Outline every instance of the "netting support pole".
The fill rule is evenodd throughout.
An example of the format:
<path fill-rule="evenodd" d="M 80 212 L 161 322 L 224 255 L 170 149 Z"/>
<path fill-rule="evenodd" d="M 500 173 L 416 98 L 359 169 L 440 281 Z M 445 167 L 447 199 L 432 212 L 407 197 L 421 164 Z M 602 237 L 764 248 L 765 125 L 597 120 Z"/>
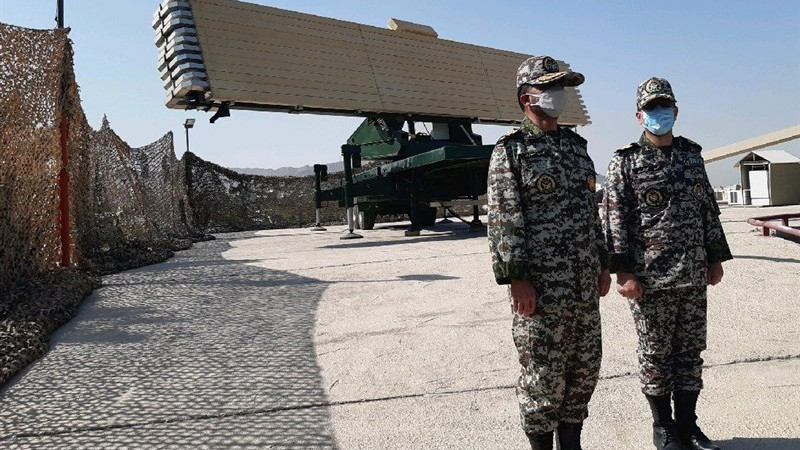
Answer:
<path fill-rule="evenodd" d="M 57 0 L 57 10 L 56 14 L 57 28 L 64 28 L 64 1 L 62 0 Z"/>
<path fill-rule="evenodd" d="M 60 130 L 61 168 L 59 175 L 59 191 L 60 197 L 59 218 L 61 245 L 61 267 L 70 267 L 71 263 L 70 209 L 69 192 L 69 181 L 68 164 L 69 160 L 68 145 L 68 138 L 69 124 L 67 115 L 63 114 L 61 119 Z"/>

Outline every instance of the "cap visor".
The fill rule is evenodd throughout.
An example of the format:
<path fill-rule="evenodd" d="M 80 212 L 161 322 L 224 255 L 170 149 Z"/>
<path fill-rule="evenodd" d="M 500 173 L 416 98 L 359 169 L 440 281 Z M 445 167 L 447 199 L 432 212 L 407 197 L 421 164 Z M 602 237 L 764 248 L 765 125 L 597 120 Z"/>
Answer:
<path fill-rule="evenodd" d="M 575 72 L 553 72 L 541 76 L 530 82 L 533 85 L 540 85 L 549 84 L 557 82 L 564 86 L 578 86 L 584 82 L 585 78 L 582 74 Z"/>
<path fill-rule="evenodd" d="M 638 109 L 642 109 L 649 103 L 654 100 L 662 98 L 668 99 L 675 103 L 677 102 L 674 97 L 668 94 L 660 93 L 654 94 L 643 98 L 639 105 Z"/>

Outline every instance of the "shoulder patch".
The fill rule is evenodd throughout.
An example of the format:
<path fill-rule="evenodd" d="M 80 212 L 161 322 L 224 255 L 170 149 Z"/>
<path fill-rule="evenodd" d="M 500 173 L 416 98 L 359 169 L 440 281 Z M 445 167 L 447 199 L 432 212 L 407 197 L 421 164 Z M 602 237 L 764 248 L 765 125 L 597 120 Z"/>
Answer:
<path fill-rule="evenodd" d="M 521 128 L 516 128 L 509 131 L 503 135 L 498 139 L 498 143 L 501 143 L 515 136 L 520 135 L 521 135 L 522 132 Z"/>
<path fill-rule="evenodd" d="M 702 150 L 702 146 L 701 146 L 695 142 L 687 138 L 680 136 L 676 137 L 682 140 L 685 142 L 685 146 L 690 149 L 699 153 Z"/>
<path fill-rule="evenodd" d="M 638 143 L 636 142 L 632 142 L 627 146 L 616 150 L 615 153 L 620 154 L 624 153 L 628 153 L 639 149 L 640 147 Z"/>
<path fill-rule="evenodd" d="M 566 127 L 562 127 L 563 132 L 564 131 L 568 133 L 567 134 L 575 138 L 583 144 L 587 144 L 587 140 L 580 135 L 575 131 L 570 128 Z"/>

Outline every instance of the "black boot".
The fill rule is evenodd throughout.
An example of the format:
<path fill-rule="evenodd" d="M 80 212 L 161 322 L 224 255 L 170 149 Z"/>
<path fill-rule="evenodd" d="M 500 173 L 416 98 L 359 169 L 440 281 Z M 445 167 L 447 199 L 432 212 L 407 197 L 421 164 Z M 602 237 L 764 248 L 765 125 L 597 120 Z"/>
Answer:
<path fill-rule="evenodd" d="M 675 406 L 675 414 L 677 429 L 680 438 L 687 447 L 692 450 L 721 450 L 721 448 L 713 443 L 701 430 L 697 424 L 696 407 L 699 391 L 677 391 L 673 393 L 673 398 Z"/>
<path fill-rule="evenodd" d="M 581 444 L 580 440 L 583 422 L 578 423 L 559 423 L 557 430 L 557 450 L 582 450 Z"/>
<path fill-rule="evenodd" d="M 554 434 L 552 431 L 547 433 L 541 434 L 527 434 L 531 445 L 532 450 L 553 450 L 553 438 Z"/>
<path fill-rule="evenodd" d="M 653 442 L 657 450 L 688 450 L 681 442 L 678 436 L 675 423 L 672 417 L 672 411 L 669 393 L 664 395 L 658 396 L 645 395 L 648 401 L 650 406 L 654 421 L 653 426 Z"/>

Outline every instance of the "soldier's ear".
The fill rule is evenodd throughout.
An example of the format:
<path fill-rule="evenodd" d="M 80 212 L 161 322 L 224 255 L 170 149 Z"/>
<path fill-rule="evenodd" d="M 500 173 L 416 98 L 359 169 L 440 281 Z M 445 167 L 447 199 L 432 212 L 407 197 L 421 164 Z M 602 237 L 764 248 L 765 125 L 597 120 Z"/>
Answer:
<path fill-rule="evenodd" d="M 675 106 L 673 106 L 674 119 L 677 119 L 678 113 L 678 108 L 675 104 Z"/>
<path fill-rule="evenodd" d="M 638 124 L 640 125 L 643 124 L 644 120 L 643 113 L 641 110 L 637 110 L 635 114 L 636 119 Z"/>

